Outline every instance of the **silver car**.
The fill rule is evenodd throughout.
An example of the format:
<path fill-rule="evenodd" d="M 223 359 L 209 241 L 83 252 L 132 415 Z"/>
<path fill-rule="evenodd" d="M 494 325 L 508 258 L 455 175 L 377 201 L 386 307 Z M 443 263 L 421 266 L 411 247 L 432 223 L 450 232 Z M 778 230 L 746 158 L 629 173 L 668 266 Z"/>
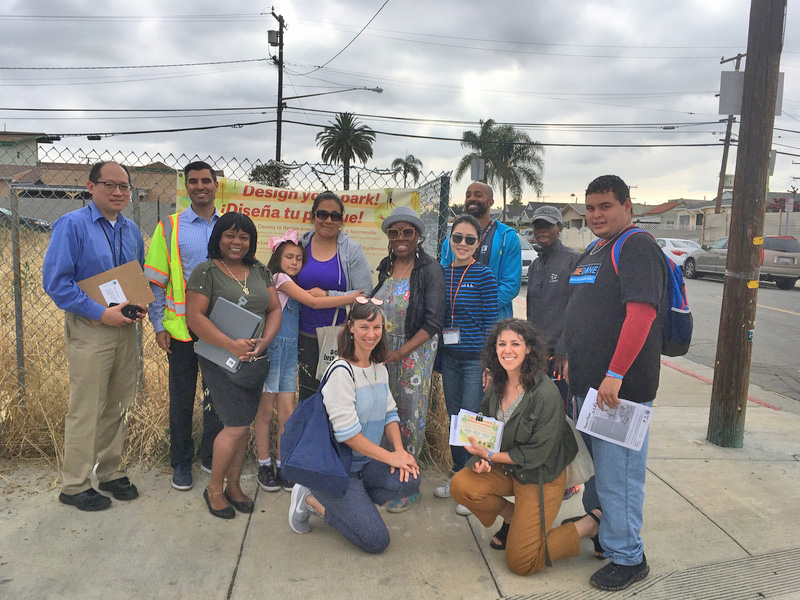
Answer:
<path fill-rule="evenodd" d="M 773 281 L 779 289 L 788 290 L 792 289 L 800 276 L 800 242 L 792 236 L 765 236 L 762 248 L 762 263 L 760 273 L 760 279 L 766 281 Z M 691 252 L 685 260 L 683 267 L 684 273 L 687 278 L 695 278 L 703 275 L 712 274 L 724 275 L 727 259 L 728 237 L 724 237 L 698 250 Z"/>
<path fill-rule="evenodd" d="M 522 234 L 518 233 L 521 248 L 522 262 L 522 282 L 527 284 L 528 278 L 528 271 L 533 262 L 538 258 L 538 254 L 534 248 Z"/>

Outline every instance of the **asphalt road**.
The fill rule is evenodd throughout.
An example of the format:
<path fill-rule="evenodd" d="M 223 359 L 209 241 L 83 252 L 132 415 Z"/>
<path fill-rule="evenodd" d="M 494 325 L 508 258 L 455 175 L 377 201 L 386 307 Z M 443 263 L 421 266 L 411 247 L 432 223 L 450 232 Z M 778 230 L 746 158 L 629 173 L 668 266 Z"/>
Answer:
<path fill-rule="evenodd" d="M 800 286 L 788 291 L 778 290 L 773 283 L 762 282 L 758 294 L 750 379 L 754 383 L 800 402 Z M 693 341 L 687 358 L 713 368 L 715 362 L 718 330 L 723 291 L 723 282 L 721 278 L 703 278 L 694 280 L 687 280 L 687 294 L 694 317 Z"/>
<path fill-rule="evenodd" d="M 756 323 L 751 368 L 751 382 L 800 402 L 800 284 L 788 291 L 778 290 L 773 283 L 762 282 L 758 293 Z M 716 356 L 716 349 L 723 290 L 722 278 L 704 278 L 686 281 L 689 302 L 694 318 L 693 341 L 686 358 L 713 368 Z M 523 284 L 515 308 L 515 316 L 525 318 L 524 304 L 527 286 Z"/>

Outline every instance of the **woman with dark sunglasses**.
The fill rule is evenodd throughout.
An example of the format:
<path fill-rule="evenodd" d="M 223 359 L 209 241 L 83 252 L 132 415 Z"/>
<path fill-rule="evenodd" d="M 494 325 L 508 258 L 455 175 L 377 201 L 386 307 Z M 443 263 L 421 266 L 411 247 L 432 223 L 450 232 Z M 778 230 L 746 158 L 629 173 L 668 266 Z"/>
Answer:
<path fill-rule="evenodd" d="M 389 254 L 378 266 L 378 284 L 372 293 L 373 298 L 382 299 L 386 323 L 386 338 L 389 352 L 385 362 L 388 372 L 390 390 L 398 406 L 401 438 L 406 451 L 418 460 L 425 438 L 425 427 L 433 366 L 445 312 L 445 288 L 442 267 L 427 255 L 421 245 L 425 224 L 411 207 L 396 207 L 381 225 L 389 240 Z M 419 491 L 408 497 L 392 500 L 387 506 L 388 512 L 404 512 L 420 499 Z"/>
<path fill-rule="evenodd" d="M 481 361 L 485 342 L 498 317 L 497 292 L 497 283 L 494 275 L 489 268 L 475 261 L 474 256 L 481 232 L 480 223 L 472 215 L 462 215 L 454 221 L 449 239 L 454 261 L 444 269 L 447 304 L 440 351 L 443 388 L 448 415 L 457 415 L 461 408 L 477 413 L 483 394 Z M 451 446 L 454 474 L 463 468 L 470 454 L 462 447 Z M 450 479 L 435 489 L 434 495 L 438 497 L 450 497 Z M 471 512 L 460 504 L 456 508 L 456 513 L 467 516 Z"/>
<path fill-rule="evenodd" d="M 326 191 L 316 196 L 311 209 L 311 219 L 314 229 L 304 234 L 300 240 L 308 255 L 308 260 L 296 278 L 298 285 L 313 295 L 346 295 L 372 288 L 371 270 L 362 246 L 341 230 L 344 214 L 344 203 L 334 192 Z M 340 325 L 345 322 L 346 311 L 340 308 L 318 309 L 302 306 L 300 316 L 300 333 L 298 347 L 298 366 L 299 400 L 304 400 L 315 392 L 319 384 L 316 375 L 319 351 L 315 328 L 335 324 Z"/>

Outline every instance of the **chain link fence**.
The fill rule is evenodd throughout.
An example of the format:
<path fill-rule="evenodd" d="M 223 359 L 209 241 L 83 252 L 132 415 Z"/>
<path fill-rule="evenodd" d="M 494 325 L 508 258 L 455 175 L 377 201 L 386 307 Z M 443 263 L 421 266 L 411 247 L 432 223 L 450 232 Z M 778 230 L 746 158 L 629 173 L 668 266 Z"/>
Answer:
<path fill-rule="evenodd" d="M 132 200 L 122 214 L 136 222 L 143 234 L 146 249 L 158 221 L 175 211 L 177 176 L 183 166 L 194 160 L 203 160 L 214 168 L 219 176 L 304 191 L 342 190 L 343 174 L 342 166 L 301 163 L 278 165 L 234 158 L 64 150 L 42 144 L 34 137 L 9 141 L 0 137 L 0 277 L 0 457 L 39 455 L 58 462 L 63 441 L 63 421 L 67 406 L 69 387 L 67 358 L 63 332 L 63 315 L 42 290 L 42 265 L 52 223 L 62 215 L 87 205 L 92 200 L 85 187 L 92 164 L 109 159 L 129 167 L 132 178 Z M 141 458 L 158 459 L 168 454 L 168 367 L 165 355 L 156 345 L 152 328 L 147 321 L 139 327 L 140 358 L 138 368 L 140 385 L 135 409 L 129 414 L 128 454 Z M 421 199 L 421 215 L 429 233 L 424 242 L 427 252 L 437 257 L 445 235 L 450 195 L 450 173 L 422 175 L 417 185 Z M 404 187 L 392 171 L 351 167 L 350 180 L 357 190 Z"/>

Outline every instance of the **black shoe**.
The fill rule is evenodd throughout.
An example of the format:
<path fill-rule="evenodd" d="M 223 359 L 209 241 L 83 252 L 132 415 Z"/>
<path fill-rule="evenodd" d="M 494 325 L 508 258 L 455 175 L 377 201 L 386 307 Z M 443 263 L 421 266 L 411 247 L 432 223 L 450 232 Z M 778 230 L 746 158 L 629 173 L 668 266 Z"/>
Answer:
<path fill-rule="evenodd" d="M 594 556 L 599 560 L 605 560 L 604 550 L 599 540 L 599 535 L 595 535 L 594 537 L 590 538 L 594 546 Z M 583 515 L 565 519 L 561 521 L 561 525 L 563 525 L 576 522 L 584 518 L 585 516 L 589 516 L 599 524 L 601 519 L 592 512 L 590 511 Z"/>
<path fill-rule="evenodd" d="M 501 550 L 506 549 L 506 543 L 509 530 L 510 524 L 504 521 L 500 529 L 496 532 L 494 536 L 498 541 L 500 543 L 497 543 L 493 540 L 490 541 L 490 547 L 494 549 Z"/>
<path fill-rule="evenodd" d="M 98 493 L 94 488 L 90 488 L 80 493 L 71 495 L 60 493 L 59 497 L 59 501 L 65 504 L 73 506 L 82 511 L 99 511 L 108 508 L 111 504 L 111 500 L 107 497 Z"/>
<path fill-rule="evenodd" d="M 650 570 L 645 557 L 643 554 L 642 561 L 637 565 L 630 566 L 624 565 L 620 565 L 612 562 L 600 569 L 591 576 L 590 583 L 594 586 L 602 590 L 611 591 L 617 591 L 625 589 L 635 582 L 642 580 L 649 574 Z"/>
<path fill-rule="evenodd" d="M 111 492 L 115 499 L 124 501 L 136 499 L 139 495 L 137 488 L 129 481 L 128 477 L 123 477 L 113 480 L 99 483 L 99 490 Z"/>
<path fill-rule="evenodd" d="M 244 501 L 237 501 L 233 500 L 226 490 L 224 493 L 225 498 L 227 499 L 231 506 L 232 506 L 238 511 L 242 513 L 248 514 L 253 512 L 254 508 L 254 502 L 248 498 Z"/>
<path fill-rule="evenodd" d="M 213 516 L 224 519 L 233 519 L 235 516 L 235 512 L 232 506 L 229 505 L 223 509 L 218 510 L 213 508 L 210 503 L 208 489 L 206 488 L 203 493 L 203 496 L 206 503 L 209 511 Z"/>

